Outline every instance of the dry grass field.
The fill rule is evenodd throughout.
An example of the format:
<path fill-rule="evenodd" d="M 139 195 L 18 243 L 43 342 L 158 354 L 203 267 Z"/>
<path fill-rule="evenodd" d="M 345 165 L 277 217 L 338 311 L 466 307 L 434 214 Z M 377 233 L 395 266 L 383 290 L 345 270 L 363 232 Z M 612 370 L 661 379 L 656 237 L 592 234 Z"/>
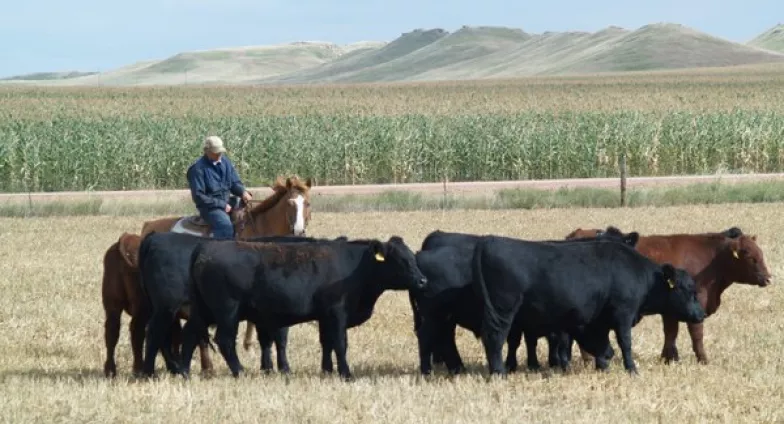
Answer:
<path fill-rule="evenodd" d="M 418 376 L 417 349 L 410 309 L 405 292 L 383 294 L 370 321 L 349 331 L 349 363 L 357 379 L 351 383 L 320 375 L 317 327 L 305 323 L 291 329 L 289 351 L 293 374 L 289 377 L 259 374 L 259 348 L 239 354 L 250 374 L 235 381 L 230 375 L 221 356 L 213 354 L 218 376 L 204 380 L 197 376 L 190 382 L 168 376 L 158 359 L 159 381 L 129 380 L 131 358 L 128 337 L 128 316 L 124 316 L 118 355 L 118 378 L 110 383 L 101 374 L 105 355 L 101 298 L 101 258 L 106 248 L 124 231 L 139 232 L 144 217 L 108 217 L 0 219 L 0 322 L 5 334 L 0 340 L 0 413 L 3 422 L 293 422 L 300 423 L 441 422 L 445 423 L 508 422 L 781 422 L 784 418 L 784 362 L 780 354 L 784 346 L 784 317 L 780 314 L 784 293 L 775 278 L 782 275 L 784 221 L 780 220 L 782 204 L 617 209 L 560 209 L 525 211 L 475 211 L 332 214 L 315 211 L 309 232 L 316 236 L 387 237 L 400 234 L 415 251 L 427 233 L 435 229 L 502 234 L 533 239 L 560 238 L 576 227 L 616 225 L 626 231 L 650 233 L 717 231 L 737 224 L 747 233 L 757 234 L 775 283 L 767 288 L 734 285 L 724 294 L 722 308 L 707 321 L 705 343 L 711 364 L 697 365 L 684 325 L 678 341 L 682 363 L 666 367 L 658 359 L 663 338 L 660 317 L 646 317 L 633 331 L 633 350 L 641 375 L 635 378 L 626 374 L 617 355 L 606 374 L 584 366 L 575 351 L 574 374 L 518 373 L 505 380 L 486 381 L 486 364 L 480 341 L 458 329 L 458 345 L 470 372 L 452 380 L 439 368 L 430 380 Z M 545 344 L 540 342 L 539 357 L 546 364 Z"/>

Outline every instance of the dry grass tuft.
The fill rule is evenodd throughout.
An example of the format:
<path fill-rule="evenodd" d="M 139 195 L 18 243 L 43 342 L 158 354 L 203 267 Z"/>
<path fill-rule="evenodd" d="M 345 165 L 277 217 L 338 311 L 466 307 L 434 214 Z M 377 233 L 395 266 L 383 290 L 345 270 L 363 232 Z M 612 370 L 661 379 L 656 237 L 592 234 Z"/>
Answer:
<path fill-rule="evenodd" d="M 678 340 L 682 363 L 665 367 L 658 358 L 663 337 L 660 317 L 645 318 L 633 331 L 635 357 L 642 375 L 633 379 L 624 372 L 619 358 L 614 358 L 608 375 L 583 366 L 575 351 L 574 375 L 523 373 L 510 376 L 507 381 L 485 381 L 486 365 L 480 341 L 458 329 L 458 345 L 471 373 L 451 380 L 442 371 L 428 381 L 418 377 L 417 350 L 410 309 L 405 293 L 385 293 L 368 323 L 349 332 L 349 362 L 358 381 L 348 384 L 320 376 L 317 327 L 304 324 L 291 329 L 290 357 L 294 373 L 290 378 L 259 375 L 259 348 L 239 354 L 251 374 L 234 381 L 220 356 L 214 355 L 218 376 L 207 381 L 197 377 L 189 383 L 167 376 L 159 358 L 160 381 L 141 382 L 128 379 L 131 359 L 126 315 L 118 349 L 118 379 L 113 382 L 103 379 L 102 366 L 105 355 L 100 287 L 102 253 L 124 231 L 139 232 L 144 217 L 82 217 L 78 218 L 0 219 L 0 290 L 0 321 L 6 334 L 0 342 L 0 407 L 5 421 L 178 422 L 422 422 L 473 423 L 490 419 L 494 422 L 771 422 L 784 420 L 784 384 L 781 379 L 784 318 L 778 313 L 784 297 L 779 283 L 765 289 L 735 285 L 725 293 L 720 311 L 707 321 L 705 343 L 711 363 L 706 366 L 696 364 L 684 326 Z M 314 236 L 387 237 L 400 234 L 415 251 L 427 233 L 435 229 L 502 234 L 533 239 L 560 238 L 576 227 L 616 225 L 625 231 L 648 233 L 716 231 L 738 224 L 745 232 L 757 234 L 773 276 L 782 276 L 781 204 L 618 209 L 584 209 L 316 214 L 310 231 Z M 540 342 L 539 357 L 546 364 L 545 344 Z"/>

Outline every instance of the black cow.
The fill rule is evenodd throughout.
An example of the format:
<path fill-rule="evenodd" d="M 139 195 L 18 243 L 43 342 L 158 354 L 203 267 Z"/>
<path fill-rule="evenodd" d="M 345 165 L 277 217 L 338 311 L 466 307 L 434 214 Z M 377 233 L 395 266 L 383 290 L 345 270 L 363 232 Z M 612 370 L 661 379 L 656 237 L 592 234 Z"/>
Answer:
<path fill-rule="evenodd" d="M 472 288 L 472 259 L 475 245 L 482 236 L 470 234 L 434 231 L 425 238 L 420 251 L 416 254 L 418 266 L 430 281 L 425 291 L 409 291 L 409 298 L 414 317 L 414 325 L 419 344 L 421 373 L 428 375 L 431 371 L 431 354 L 434 364 L 444 360 L 450 373 L 460 373 L 465 369 L 455 343 L 455 330 L 457 325 L 470 331 L 479 339 L 482 319 L 482 302 Z M 571 355 L 571 345 L 568 335 L 548 334 L 538 334 L 533 327 L 525 332 L 529 369 L 540 369 L 536 353 L 537 338 L 546 335 L 549 345 L 549 362 L 551 367 L 567 363 Z M 507 367 L 513 371 L 517 368 L 516 352 L 523 336 L 523 325 L 517 325 L 509 332 L 508 342 Z M 636 232 L 625 234 L 611 226 L 594 238 L 613 240 L 634 246 L 639 236 Z M 553 240 L 549 243 L 563 243 L 563 240 Z M 608 356 L 612 357 L 611 347 Z"/>
<path fill-rule="evenodd" d="M 603 356 L 609 346 L 609 330 L 614 331 L 623 356 L 624 366 L 630 373 L 636 374 L 636 367 L 631 354 L 631 328 L 644 315 L 668 313 L 681 321 L 698 323 L 704 320 L 705 312 L 697 300 L 695 282 L 685 271 L 668 264 L 658 265 L 628 245 L 607 241 L 591 241 L 583 243 L 543 243 L 498 236 L 485 236 L 476 245 L 473 259 L 474 285 L 484 304 L 481 335 L 491 374 L 506 374 L 501 354 L 504 340 L 517 316 L 529 328 L 537 328 L 542 333 L 569 332 L 588 353 L 601 353 L 596 358 L 597 369 L 607 369 L 608 363 Z"/>
<path fill-rule="evenodd" d="M 370 318 L 376 301 L 385 290 L 401 290 L 424 287 L 428 282 L 417 266 L 414 255 L 401 238 L 394 235 L 386 242 L 375 240 L 340 241 L 317 243 L 306 242 L 297 244 L 255 243 L 216 240 L 201 244 L 192 254 L 192 314 L 183 331 L 183 373 L 187 378 L 193 351 L 197 341 L 204 336 L 208 324 L 217 324 L 215 340 L 234 377 L 243 369 L 236 354 L 236 333 L 238 319 L 248 319 L 260 329 L 271 331 L 277 328 L 310 321 L 318 321 L 322 355 L 322 371 L 329 373 L 334 369 L 331 354 L 335 350 L 340 377 L 350 379 L 351 375 L 346 358 L 347 342 L 347 329 L 360 325 Z"/>
<path fill-rule="evenodd" d="M 143 373 L 151 377 L 154 373 L 156 356 L 159 351 L 163 354 L 168 370 L 173 373 L 179 373 L 178 354 L 162 346 L 170 346 L 171 325 L 175 322 L 178 311 L 188 306 L 188 289 L 190 258 L 195 248 L 201 243 L 213 239 L 187 234 L 167 232 L 163 233 L 149 233 L 142 241 L 139 250 L 139 264 L 141 285 L 149 299 L 152 307 L 152 313 L 147 330 Z M 276 347 L 278 371 L 289 372 L 289 367 L 286 355 L 288 328 L 282 328 L 273 332 L 257 332 L 262 352 L 261 369 L 267 371 L 272 370 L 271 347 L 274 340 Z M 250 239 L 260 241 L 300 242 L 317 240 L 309 237 L 281 236 L 271 236 Z"/>

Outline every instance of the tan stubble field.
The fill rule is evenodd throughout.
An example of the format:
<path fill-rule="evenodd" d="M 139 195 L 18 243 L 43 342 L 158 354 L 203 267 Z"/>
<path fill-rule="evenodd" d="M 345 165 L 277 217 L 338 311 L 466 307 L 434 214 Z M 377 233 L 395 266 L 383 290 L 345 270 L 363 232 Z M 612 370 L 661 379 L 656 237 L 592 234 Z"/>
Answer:
<path fill-rule="evenodd" d="M 435 422 L 452 423 L 507 422 L 776 422 L 784 421 L 784 359 L 784 318 L 780 311 L 784 295 L 781 289 L 784 221 L 780 219 L 781 204 L 619 209 L 573 209 L 526 211 L 485 211 L 331 214 L 314 212 L 310 235 L 388 238 L 398 234 L 416 251 L 430 230 L 494 233 L 532 239 L 561 238 L 576 227 L 616 225 L 625 231 L 653 233 L 719 231 L 735 225 L 757 236 L 775 281 L 767 288 L 734 285 L 725 292 L 719 312 L 707 320 L 705 342 L 711 364 L 697 365 L 684 324 L 677 339 L 682 362 L 668 367 L 658 360 L 663 338 L 659 316 L 645 318 L 633 331 L 633 352 L 641 374 L 635 378 L 624 372 L 619 354 L 613 360 L 608 374 L 583 365 L 575 348 L 574 374 L 517 373 L 504 380 L 486 382 L 486 362 L 480 341 L 460 328 L 458 346 L 470 373 L 451 380 L 440 367 L 432 379 L 419 378 L 417 345 L 406 293 L 385 292 L 367 324 L 349 331 L 348 359 L 357 380 L 351 383 L 320 375 L 320 349 L 316 326 L 305 324 L 291 328 L 288 352 L 294 375 L 260 375 L 258 345 L 250 353 L 238 348 L 249 375 L 233 380 L 218 352 L 213 354 L 218 374 L 216 378 L 187 381 L 166 375 L 160 356 L 158 362 L 159 381 L 129 380 L 131 359 L 128 335 L 128 315 L 124 315 L 120 343 L 117 349 L 118 379 L 110 383 L 101 374 L 105 353 L 100 292 L 103 252 L 124 231 L 139 232 L 144 217 L 0 219 L 0 323 L 5 334 L 0 339 L 0 417 L 6 422 L 291 422 L 304 423 Z M 546 342 L 539 341 L 539 360 L 546 365 Z M 525 354 L 521 347 L 517 357 L 524 364 Z M 199 370 L 198 359 L 194 358 L 194 373 Z"/>

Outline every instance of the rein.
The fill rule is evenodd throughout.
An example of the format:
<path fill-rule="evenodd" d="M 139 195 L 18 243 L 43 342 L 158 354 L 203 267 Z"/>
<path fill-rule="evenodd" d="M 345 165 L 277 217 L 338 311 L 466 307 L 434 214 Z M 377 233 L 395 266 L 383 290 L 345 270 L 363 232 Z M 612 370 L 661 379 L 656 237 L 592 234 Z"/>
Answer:
<path fill-rule="evenodd" d="M 250 221 L 252 228 L 253 232 L 257 233 L 256 225 L 255 220 L 252 215 L 252 208 L 250 207 L 252 203 L 261 203 L 263 200 L 252 199 L 245 203 L 245 204 L 241 209 L 245 209 L 243 218 L 240 222 L 238 228 L 235 238 L 241 234 L 242 234 L 247 223 L 247 221 Z"/>

